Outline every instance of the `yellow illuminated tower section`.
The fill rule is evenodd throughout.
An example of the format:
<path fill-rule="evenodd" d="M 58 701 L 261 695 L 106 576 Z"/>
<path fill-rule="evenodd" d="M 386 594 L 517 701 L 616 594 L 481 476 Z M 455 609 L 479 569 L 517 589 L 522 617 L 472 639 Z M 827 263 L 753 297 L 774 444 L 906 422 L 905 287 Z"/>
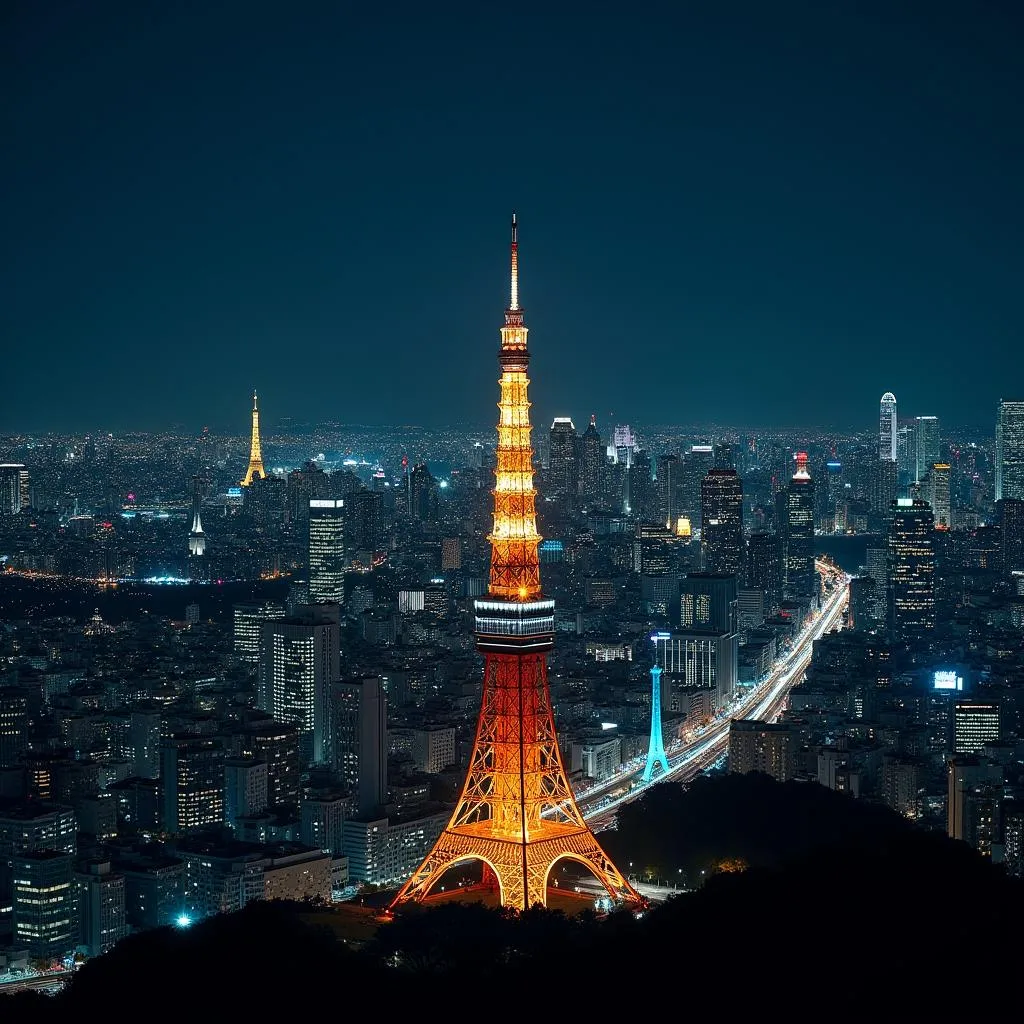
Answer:
<path fill-rule="evenodd" d="M 254 478 L 265 478 L 266 474 L 262 460 L 257 395 L 254 390 L 253 398 L 250 458 L 246 472 L 240 486 L 248 486 Z"/>
<path fill-rule="evenodd" d="M 581 815 L 567 779 L 557 741 L 547 677 L 547 653 L 554 644 L 554 602 L 542 595 L 539 566 L 528 393 L 527 330 L 518 300 L 517 223 L 513 213 L 511 253 L 511 299 L 501 331 L 499 420 L 492 531 L 489 536 L 492 552 L 488 597 L 475 601 L 475 631 L 478 649 L 484 657 L 483 693 L 475 740 L 462 793 L 446 829 L 390 906 L 425 899 L 442 875 L 459 863 L 483 861 L 486 877 L 496 880 L 502 905 L 521 910 L 546 902 L 548 885 L 557 862 L 568 859 L 588 867 L 615 900 L 641 906 L 644 901 L 610 861 Z"/>

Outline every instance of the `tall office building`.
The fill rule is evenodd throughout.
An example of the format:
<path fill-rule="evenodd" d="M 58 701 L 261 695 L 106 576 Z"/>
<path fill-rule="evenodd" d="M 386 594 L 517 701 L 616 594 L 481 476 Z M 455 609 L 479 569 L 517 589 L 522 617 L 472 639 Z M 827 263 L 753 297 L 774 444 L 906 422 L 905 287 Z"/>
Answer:
<path fill-rule="evenodd" d="M 782 582 L 783 578 L 782 557 L 782 545 L 778 536 L 768 532 L 758 531 L 750 535 L 747 544 L 745 579 L 746 587 L 762 590 L 765 595 L 765 612 L 769 615 L 777 611 L 782 599 Z"/>
<path fill-rule="evenodd" d="M 678 494 L 679 500 L 678 514 L 687 517 L 696 528 L 701 528 L 701 488 L 704 477 L 714 466 L 714 449 L 712 445 L 692 445 L 688 451 L 683 453 Z"/>
<path fill-rule="evenodd" d="M 1003 497 L 996 504 L 997 519 L 1000 527 L 1001 561 L 1003 574 L 1008 576 L 1015 572 L 1024 572 L 1024 498 L 1011 498 Z M 3 730 L 2 719 L 0 719 L 0 746 L 3 742 L 2 732 Z M 2 716 L 2 691 L 0 691 L 0 716 Z"/>
<path fill-rule="evenodd" d="M 162 745 L 162 782 L 165 829 L 172 834 L 198 829 L 208 825 L 218 825 L 224 822 L 224 753 L 220 740 L 213 736 L 182 735 L 166 738 Z"/>
<path fill-rule="evenodd" d="M 330 759 L 330 685 L 340 676 L 340 620 L 338 604 L 301 606 L 299 616 L 264 623 L 261 631 L 259 707 L 278 721 L 295 724 L 299 728 L 301 756 L 305 764 L 326 764 Z"/>
<path fill-rule="evenodd" d="M 929 470 L 925 489 L 928 502 L 932 506 L 935 529 L 947 530 L 951 528 L 950 464 L 944 463 L 933 463 Z"/>
<path fill-rule="evenodd" d="M 637 450 L 634 454 L 632 461 L 626 472 L 628 491 L 628 512 L 642 521 L 649 522 L 658 519 L 657 507 L 658 498 L 654 483 L 650 455 L 644 450 Z"/>
<path fill-rule="evenodd" d="M 743 774 L 754 772 L 762 772 L 781 782 L 786 782 L 796 777 L 796 757 L 797 737 L 789 723 L 774 723 L 752 719 L 744 720 L 734 719 L 730 722 L 728 738 L 728 772 Z"/>
<path fill-rule="evenodd" d="M 75 876 L 80 926 L 80 941 L 84 945 L 89 956 L 96 956 L 108 951 L 127 934 L 125 915 L 125 876 L 111 870 L 110 860 L 95 860 L 89 862 L 83 871 L 77 872 Z"/>
<path fill-rule="evenodd" d="M 991 856 L 993 843 L 997 837 L 999 807 L 1002 796 L 1004 773 L 1002 765 L 983 761 L 977 757 L 961 755 L 950 759 L 947 766 L 947 834 L 951 838 L 965 841 L 985 855 Z"/>
<path fill-rule="evenodd" d="M 0 768 L 17 766 L 21 763 L 22 755 L 29 749 L 29 731 L 31 718 L 29 708 L 29 689 L 22 687 L 0 687 Z"/>
<path fill-rule="evenodd" d="M 314 603 L 343 603 L 346 562 L 345 534 L 346 530 L 344 499 L 311 499 L 309 503 L 309 534 L 308 556 L 310 601 Z"/>
<path fill-rule="evenodd" d="M 898 479 L 901 486 L 905 486 L 907 482 L 912 482 L 914 477 L 916 457 L 915 442 L 915 432 L 913 426 L 905 425 L 897 428 L 897 461 Z"/>
<path fill-rule="evenodd" d="M 372 814 L 387 801 L 387 746 L 386 697 L 382 681 L 378 676 L 338 682 L 332 688 L 333 740 L 334 767 L 344 779 L 355 799 L 357 813 L 361 815 Z"/>
<path fill-rule="evenodd" d="M 953 755 L 973 754 L 981 751 L 986 743 L 999 741 L 1001 737 L 1001 707 L 997 702 L 980 700 L 964 700 L 955 702 L 953 709 Z"/>
<path fill-rule="evenodd" d="M 716 469 L 709 470 L 703 480 L 701 489 L 702 507 L 702 522 L 701 543 L 704 569 L 709 572 L 739 576 L 742 571 L 745 551 L 744 546 L 742 513 L 743 493 L 742 482 L 735 469 Z"/>
<path fill-rule="evenodd" d="M 995 501 L 1003 498 L 1024 499 L 1024 401 L 1001 399 L 998 406 L 995 446 Z"/>
<path fill-rule="evenodd" d="M 349 496 L 347 506 L 350 528 L 350 537 L 353 547 L 358 551 L 374 552 L 381 548 L 383 541 L 383 494 L 376 491 L 363 490 Z"/>
<path fill-rule="evenodd" d="M 71 854 L 56 850 L 39 850 L 15 856 L 12 863 L 13 887 L 13 926 L 15 947 L 26 949 L 32 957 L 51 960 L 70 955 L 78 944 L 78 894 L 74 883 Z"/>
<path fill-rule="evenodd" d="M 13 463 L 0 464 L 0 516 L 9 515 L 15 515 L 30 507 L 31 502 L 29 477 L 27 468 L 23 464 Z"/>
<path fill-rule="evenodd" d="M 935 628 L 935 581 L 934 518 L 930 505 L 921 499 L 899 498 L 893 503 L 887 548 L 888 604 L 889 625 L 894 639 L 904 639 L 929 635 Z"/>
<path fill-rule="evenodd" d="M 887 391 L 882 397 L 880 405 L 879 459 L 896 462 L 897 458 L 897 405 L 895 395 Z"/>
<path fill-rule="evenodd" d="M 238 604 L 233 606 L 233 638 L 235 655 L 241 662 L 258 663 L 259 657 L 262 626 L 264 622 L 285 618 L 286 608 L 274 602 L 267 601 L 261 604 Z"/>
<path fill-rule="evenodd" d="M 734 632 L 737 624 L 737 600 L 738 582 L 735 575 L 702 572 L 688 574 L 680 580 L 680 626 L 686 630 L 725 632 Z"/>
<path fill-rule="evenodd" d="M 241 818 L 262 813 L 269 806 L 267 762 L 250 757 L 230 757 L 224 761 L 225 789 L 225 824 L 232 829 L 237 829 Z"/>
<path fill-rule="evenodd" d="M 595 418 L 592 414 L 588 427 L 580 439 L 579 484 L 581 496 L 589 500 L 598 496 L 601 490 L 601 477 L 606 458 L 603 442 L 597 430 Z"/>
<path fill-rule="evenodd" d="M 408 477 L 408 511 L 411 518 L 426 522 L 433 522 L 437 520 L 438 514 L 438 483 L 425 463 L 415 465 Z"/>
<path fill-rule="evenodd" d="M 819 578 L 815 567 L 814 550 L 814 510 L 815 506 L 814 483 L 807 469 L 807 453 L 796 452 L 796 470 L 788 485 L 785 501 L 785 522 L 784 595 L 787 600 L 816 602 L 819 592 Z"/>
<path fill-rule="evenodd" d="M 675 528 L 678 505 L 678 492 L 680 480 L 681 463 L 677 455 L 671 454 L 663 454 L 657 458 L 656 469 L 659 520 L 671 529 Z"/>
<path fill-rule="evenodd" d="M 549 475 L 551 496 L 562 497 L 575 497 L 579 487 L 579 473 L 577 453 L 577 432 L 571 417 L 555 417 L 550 430 L 549 439 Z"/>
<path fill-rule="evenodd" d="M 236 756 L 262 761 L 267 765 L 267 796 L 270 807 L 293 807 L 299 803 L 300 781 L 299 729 L 295 724 L 268 719 L 248 726 L 234 737 L 233 752 Z"/>
<path fill-rule="evenodd" d="M 932 465 L 939 461 L 940 444 L 939 439 L 939 419 L 935 416 L 916 416 L 914 422 L 915 452 L 915 472 L 914 481 L 919 482 L 924 479 Z"/>

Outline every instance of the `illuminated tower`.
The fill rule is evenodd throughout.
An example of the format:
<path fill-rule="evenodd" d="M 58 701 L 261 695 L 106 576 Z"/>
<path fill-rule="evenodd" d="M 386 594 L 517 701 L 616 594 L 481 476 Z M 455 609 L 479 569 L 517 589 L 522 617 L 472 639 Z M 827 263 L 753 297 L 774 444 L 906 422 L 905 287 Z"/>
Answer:
<path fill-rule="evenodd" d="M 249 463 L 244 477 L 241 481 L 241 486 L 248 486 L 254 478 L 264 479 L 266 475 L 262 459 L 259 426 L 259 416 L 256 391 L 254 391 L 253 398 L 251 444 Z"/>
<path fill-rule="evenodd" d="M 193 515 L 192 525 L 189 536 L 189 552 L 191 557 L 198 557 L 204 555 L 205 549 L 205 536 L 202 525 L 200 512 L 202 496 L 202 486 L 200 477 L 193 477 L 193 493 L 192 497 Z"/>
<path fill-rule="evenodd" d="M 894 394 L 887 391 L 882 397 L 880 404 L 879 460 L 897 461 L 897 403 Z"/>
<path fill-rule="evenodd" d="M 662 670 L 660 666 L 654 664 L 650 670 L 652 681 L 651 724 L 651 732 L 646 764 L 643 772 L 642 779 L 644 783 L 650 783 L 656 765 L 660 764 L 663 774 L 668 772 L 669 766 L 663 743 L 661 716 L 661 678 Z"/>
<path fill-rule="evenodd" d="M 499 421 L 492 532 L 489 537 L 492 552 L 488 595 L 475 603 L 477 648 L 485 659 L 482 699 L 475 740 L 463 789 L 450 821 L 431 850 L 390 906 L 424 899 L 441 876 L 458 863 L 482 861 L 486 877 L 496 881 L 502 905 L 520 910 L 546 903 L 548 881 L 558 861 L 568 859 L 586 866 L 615 898 L 640 906 L 644 902 L 611 862 L 584 821 L 566 777 L 557 740 L 548 685 L 546 655 L 554 643 L 554 602 L 541 594 L 529 412 L 527 330 L 518 300 L 516 221 L 513 214 L 511 256 L 511 299 L 501 332 Z"/>

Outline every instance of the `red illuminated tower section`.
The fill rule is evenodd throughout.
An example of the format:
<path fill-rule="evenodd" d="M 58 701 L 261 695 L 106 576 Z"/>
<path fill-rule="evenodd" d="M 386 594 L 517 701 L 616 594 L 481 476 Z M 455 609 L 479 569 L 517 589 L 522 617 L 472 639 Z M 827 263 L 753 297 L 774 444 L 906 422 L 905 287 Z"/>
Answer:
<path fill-rule="evenodd" d="M 586 866 L 616 900 L 640 905 L 644 902 L 608 858 L 581 815 L 568 782 L 558 747 L 547 678 L 547 654 L 554 642 L 554 601 L 543 597 L 540 581 L 529 411 L 527 330 L 518 301 L 517 224 L 513 213 L 511 255 L 511 299 L 501 331 L 499 420 L 492 531 L 489 536 L 492 554 L 488 597 L 475 601 L 477 647 L 485 659 L 482 700 L 474 746 L 462 793 L 446 829 L 390 906 L 424 899 L 441 876 L 456 864 L 481 860 L 489 877 L 496 879 L 502 905 L 521 910 L 546 902 L 547 887 L 556 863 L 566 859 Z"/>

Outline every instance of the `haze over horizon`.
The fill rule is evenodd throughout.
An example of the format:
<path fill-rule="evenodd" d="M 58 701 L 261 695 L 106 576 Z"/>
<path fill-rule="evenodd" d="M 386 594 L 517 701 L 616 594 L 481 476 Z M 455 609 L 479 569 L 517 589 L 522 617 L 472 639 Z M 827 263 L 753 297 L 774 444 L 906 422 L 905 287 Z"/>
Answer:
<path fill-rule="evenodd" d="M 8 18 L 4 124 L 12 155 L 0 173 L 8 200 L 3 327 L 7 387 L 0 431 L 211 429 L 244 436 L 254 386 L 270 432 L 279 419 L 352 424 L 494 424 L 498 330 L 507 296 L 508 222 L 513 207 L 520 217 L 521 296 L 530 336 L 534 428 L 544 430 L 555 414 L 611 422 L 873 430 L 882 392 L 895 392 L 901 417 L 934 413 L 946 424 L 992 425 L 1020 342 L 1022 253 L 1021 11 L 1000 5 L 893 3 L 871 9 L 803 3 L 650 11 L 644 19 L 592 5 L 584 18 L 538 5 L 489 9 L 461 4 L 403 14 L 316 4 L 287 12 L 263 0 L 152 7 L 115 0 L 103 5 L 18 3 Z"/>

